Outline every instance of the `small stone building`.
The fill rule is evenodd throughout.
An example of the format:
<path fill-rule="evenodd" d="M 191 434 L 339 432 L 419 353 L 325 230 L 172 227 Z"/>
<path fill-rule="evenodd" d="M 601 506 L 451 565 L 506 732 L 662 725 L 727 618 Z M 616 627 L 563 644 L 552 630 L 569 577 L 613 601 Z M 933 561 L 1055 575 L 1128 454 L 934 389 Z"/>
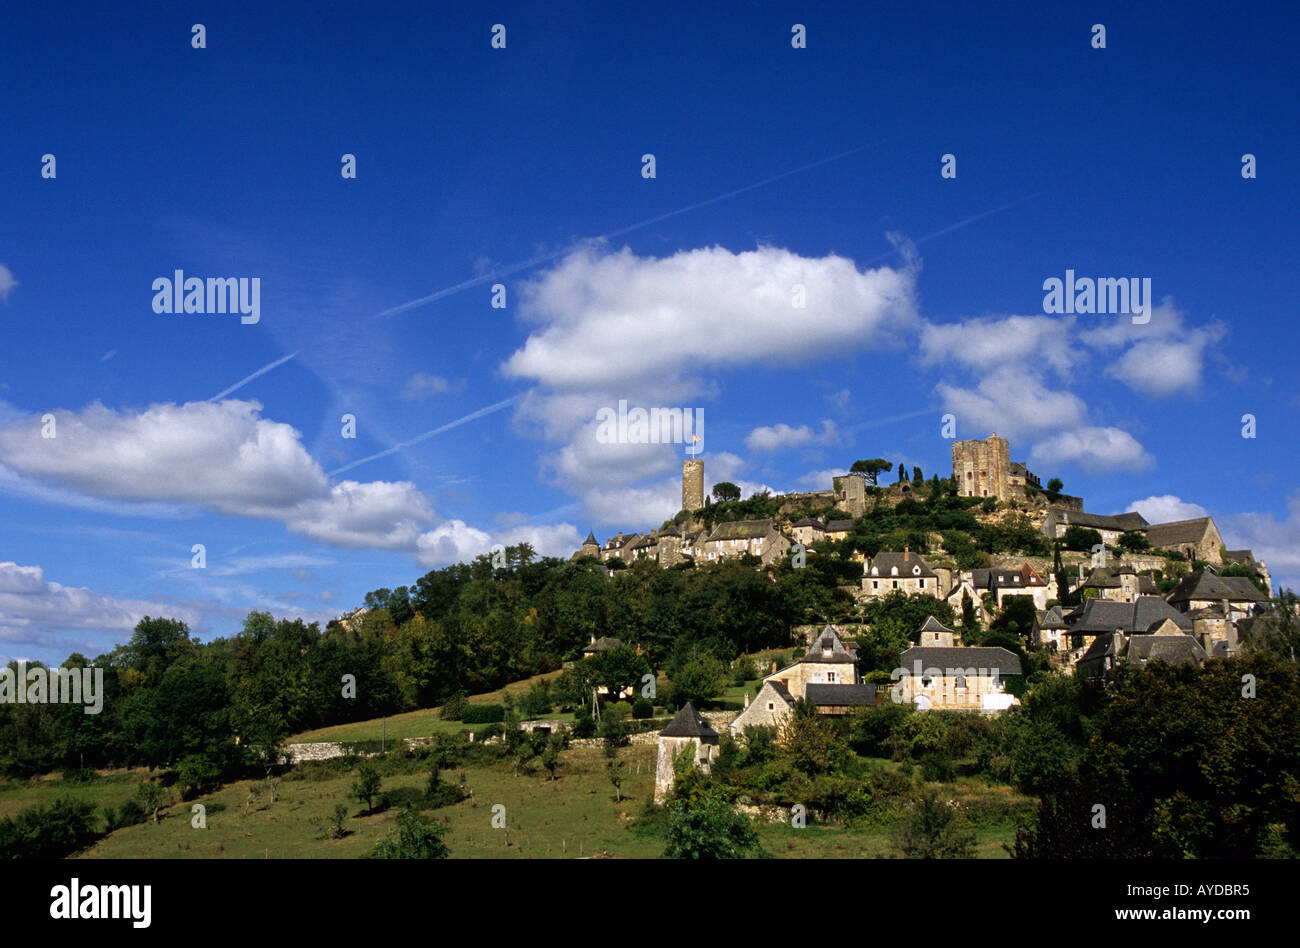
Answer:
<path fill-rule="evenodd" d="M 691 753 L 692 765 L 707 773 L 719 753 L 719 734 L 704 721 L 691 702 L 687 702 L 659 735 L 654 797 L 654 804 L 662 804 L 672 788 L 675 780 L 674 762 L 682 753 Z"/>
<path fill-rule="evenodd" d="M 919 554 L 911 554 L 906 548 L 903 552 L 880 552 L 873 558 L 864 562 L 864 572 L 861 584 L 863 598 L 882 598 L 895 590 L 908 594 L 920 592 L 940 599 L 944 591 L 940 589 L 939 577 Z"/>

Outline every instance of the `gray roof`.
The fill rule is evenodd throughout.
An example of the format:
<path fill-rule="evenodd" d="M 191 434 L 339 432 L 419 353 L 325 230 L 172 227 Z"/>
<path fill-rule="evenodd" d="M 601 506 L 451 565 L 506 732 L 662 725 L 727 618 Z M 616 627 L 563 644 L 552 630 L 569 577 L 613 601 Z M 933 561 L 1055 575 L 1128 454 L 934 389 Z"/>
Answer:
<path fill-rule="evenodd" d="M 1256 565 L 1252 550 L 1248 549 L 1241 550 L 1225 550 L 1224 557 L 1228 561 L 1248 566 Z"/>
<path fill-rule="evenodd" d="M 1136 576 L 1139 594 L 1157 595 L 1159 590 L 1155 580 L 1148 575 L 1138 574 L 1131 569 L 1123 568 L 1117 570 L 1109 567 L 1098 567 L 1093 569 L 1083 586 L 1089 588 L 1119 588 L 1121 585 L 1120 574 L 1127 572 Z"/>
<path fill-rule="evenodd" d="M 934 573 L 919 554 L 898 552 L 880 552 L 864 566 L 864 575 L 875 577 L 891 577 L 891 568 L 898 567 L 898 578 L 936 577 Z M 920 572 L 914 572 L 915 567 L 920 567 Z M 872 573 L 873 568 L 879 573 Z"/>
<path fill-rule="evenodd" d="M 1192 635 L 1169 635 L 1139 634 L 1126 636 L 1110 633 L 1098 637 L 1077 664 L 1087 677 L 1100 678 L 1105 669 L 1104 660 L 1109 657 L 1115 662 L 1128 661 L 1140 666 L 1152 661 L 1161 661 L 1174 665 L 1190 663 L 1199 666 L 1204 663 L 1207 656 L 1204 650 Z"/>
<path fill-rule="evenodd" d="M 1070 526 L 1078 526 L 1124 532 L 1141 529 L 1147 526 L 1147 522 L 1138 512 L 1129 512 L 1113 516 L 1093 514 L 1069 510 L 1065 508 L 1051 508 L 1048 514 L 1055 515 L 1056 521 L 1065 523 Z"/>
<path fill-rule="evenodd" d="M 707 742 L 716 743 L 719 739 L 719 734 L 706 723 L 700 716 L 691 702 L 687 702 L 660 734 L 666 737 L 697 737 Z"/>
<path fill-rule="evenodd" d="M 827 521 L 825 528 L 826 532 L 850 532 L 853 527 L 853 520 L 849 519 Z"/>
<path fill-rule="evenodd" d="M 1247 577 L 1220 577 L 1206 570 L 1202 570 L 1183 577 L 1168 597 L 1170 604 L 1195 600 L 1221 600 L 1259 602 L 1264 602 L 1268 600 Z"/>
<path fill-rule="evenodd" d="M 589 530 L 589 534 L 583 543 L 584 546 L 589 545 L 599 545 L 594 536 L 593 532 Z"/>
<path fill-rule="evenodd" d="M 923 669 L 930 668 L 946 669 L 951 668 L 967 669 L 972 668 L 998 669 L 1000 676 L 1023 674 L 1019 658 L 1015 653 L 1000 647 L 955 647 L 913 646 L 903 652 L 899 660 L 900 666 L 911 673 L 914 662 L 919 661 Z"/>
<path fill-rule="evenodd" d="M 825 525 L 820 521 L 811 517 L 805 517 L 791 525 L 794 527 L 801 527 L 808 526 L 813 527 L 819 530 L 825 530 Z"/>
<path fill-rule="evenodd" d="M 1055 606 L 1043 612 L 1038 618 L 1038 629 L 1063 629 L 1067 627 L 1062 610 L 1060 606 Z"/>
<path fill-rule="evenodd" d="M 1147 528 L 1146 535 L 1151 546 L 1157 548 L 1186 543 L 1193 544 L 1200 542 L 1213 524 L 1212 518 L 1206 517 L 1152 525 Z"/>
<path fill-rule="evenodd" d="M 619 639 L 614 637 L 602 637 L 591 642 L 583 648 L 583 654 L 599 652 L 620 646 L 624 643 Z"/>
<path fill-rule="evenodd" d="M 772 528 L 772 522 L 769 518 L 760 520 L 745 520 L 725 522 L 717 524 L 708 538 L 711 541 L 735 539 L 752 539 L 766 536 Z"/>
<path fill-rule="evenodd" d="M 1019 570 L 1001 569 L 976 569 L 972 571 L 972 584 L 975 588 L 993 590 L 1011 588 L 1026 588 L 1043 587 L 1048 584 L 1026 563 Z"/>
<path fill-rule="evenodd" d="M 871 683 L 857 684 L 821 684 L 814 683 L 806 685 L 805 698 L 816 706 L 844 706 L 875 705 L 877 686 Z"/>
<path fill-rule="evenodd" d="M 952 633 L 955 631 L 944 626 L 933 615 L 929 615 L 918 631 L 921 633 L 930 632 L 943 632 Z"/>
<path fill-rule="evenodd" d="M 1132 603 L 1128 603 L 1089 598 L 1066 617 L 1071 632 L 1100 634 L 1121 630 L 1129 634 L 1146 632 L 1152 624 L 1167 618 L 1171 619 L 1182 629 L 1188 632 L 1192 631 L 1192 621 L 1159 596 L 1140 596 Z"/>
<path fill-rule="evenodd" d="M 817 636 L 802 659 L 803 662 L 824 663 L 848 663 L 856 661 L 856 655 L 847 648 L 838 633 L 830 626 L 826 626 Z M 832 654 L 828 656 L 823 655 L 824 643 L 828 643 Z"/>

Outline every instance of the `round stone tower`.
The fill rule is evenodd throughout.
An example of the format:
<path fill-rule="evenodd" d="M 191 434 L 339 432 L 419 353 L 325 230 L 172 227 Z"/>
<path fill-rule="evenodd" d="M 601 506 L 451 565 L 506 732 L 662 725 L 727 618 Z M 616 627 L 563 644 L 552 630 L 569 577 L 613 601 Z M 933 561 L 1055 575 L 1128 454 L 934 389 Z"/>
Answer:
<path fill-rule="evenodd" d="M 699 458 L 689 458 L 682 461 L 682 508 L 689 511 L 698 510 L 704 506 L 704 487 L 703 460 Z"/>

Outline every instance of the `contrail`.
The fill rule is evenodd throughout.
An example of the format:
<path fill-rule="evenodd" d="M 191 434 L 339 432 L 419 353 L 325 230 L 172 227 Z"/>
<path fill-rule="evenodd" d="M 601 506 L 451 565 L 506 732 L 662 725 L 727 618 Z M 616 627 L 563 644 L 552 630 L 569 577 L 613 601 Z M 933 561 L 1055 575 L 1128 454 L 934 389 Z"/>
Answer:
<path fill-rule="evenodd" d="M 378 453 L 352 462 L 329 472 L 327 476 L 332 477 L 371 461 L 391 455 L 402 449 L 412 446 L 432 437 L 483 416 L 500 410 L 524 397 L 520 394 L 481 409 L 432 430 L 416 436 Z"/>
<path fill-rule="evenodd" d="M 218 400 L 240 388 L 249 382 L 268 372 L 278 366 L 292 359 L 299 353 L 295 352 L 261 368 L 255 372 L 207 400 L 210 403 Z"/>
<path fill-rule="evenodd" d="M 901 421 L 908 420 L 930 414 L 935 410 L 931 408 L 885 418 L 874 419 L 844 428 L 845 434 L 852 434 L 869 428 L 873 428 Z"/>
<path fill-rule="evenodd" d="M 983 219 L 1033 199 L 1043 192 L 1037 192 L 1032 194 L 973 216 L 916 239 L 912 243 L 917 245 L 946 234 Z M 863 263 L 862 266 L 868 266 L 894 256 L 897 251 L 893 251 L 871 259 Z"/>
<path fill-rule="evenodd" d="M 584 243 L 610 239 L 725 200 L 862 151 L 872 146 L 861 147 L 842 152 L 803 166 L 703 201 L 591 238 L 576 242 L 564 250 L 510 264 L 487 275 L 467 280 L 425 296 L 387 309 L 379 313 L 375 318 L 382 318 L 415 308 L 467 289 L 565 256 Z"/>

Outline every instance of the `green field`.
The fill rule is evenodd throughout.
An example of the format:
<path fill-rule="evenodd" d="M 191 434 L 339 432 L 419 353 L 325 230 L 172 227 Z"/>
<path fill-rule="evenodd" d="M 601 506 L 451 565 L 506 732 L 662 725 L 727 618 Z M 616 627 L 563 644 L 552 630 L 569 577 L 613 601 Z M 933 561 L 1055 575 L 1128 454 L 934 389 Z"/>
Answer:
<path fill-rule="evenodd" d="M 344 764 L 306 765 L 298 771 L 311 779 L 280 779 L 273 803 L 262 780 L 239 781 L 185 804 L 174 799 L 157 824 L 148 822 L 116 830 L 76 858 L 355 858 L 367 856 L 391 826 L 403 800 L 419 801 L 427 777 L 419 762 L 379 760 L 379 768 L 415 771 L 383 776 L 383 792 L 395 795 L 391 806 L 369 815 L 349 794 L 356 774 L 343 770 Z M 516 775 L 508 762 L 455 768 L 444 772 L 444 780 L 464 784 L 474 796 L 450 807 L 422 811 L 447 827 L 446 840 L 453 858 L 552 858 L 579 857 L 654 858 L 663 854 L 663 839 L 650 829 L 634 830 L 639 816 L 653 790 L 654 744 L 620 750 L 625 772 L 620 802 L 605 774 L 605 758 L 599 748 L 574 748 L 564 753 L 554 782 L 535 762 Z M 771 856 L 801 858 L 879 858 L 893 855 L 891 830 L 809 825 L 799 830 L 784 823 L 758 826 L 763 848 Z M 0 816 L 65 794 L 115 808 L 132 796 L 147 771 L 109 773 L 86 785 L 63 785 L 58 778 L 0 784 Z M 965 804 L 1023 800 L 1007 788 L 963 780 L 946 788 Z M 979 858 L 1006 858 L 1003 846 L 1014 838 L 1014 827 L 1009 823 L 975 829 Z M 348 805 L 347 835 L 341 839 L 323 839 L 322 822 L 339 802 Z M 191 826 L 192 803 L 206 806 L 206 830 Z M 505 806 L 506 829 L 492 828 L 493 806 Z"/>

